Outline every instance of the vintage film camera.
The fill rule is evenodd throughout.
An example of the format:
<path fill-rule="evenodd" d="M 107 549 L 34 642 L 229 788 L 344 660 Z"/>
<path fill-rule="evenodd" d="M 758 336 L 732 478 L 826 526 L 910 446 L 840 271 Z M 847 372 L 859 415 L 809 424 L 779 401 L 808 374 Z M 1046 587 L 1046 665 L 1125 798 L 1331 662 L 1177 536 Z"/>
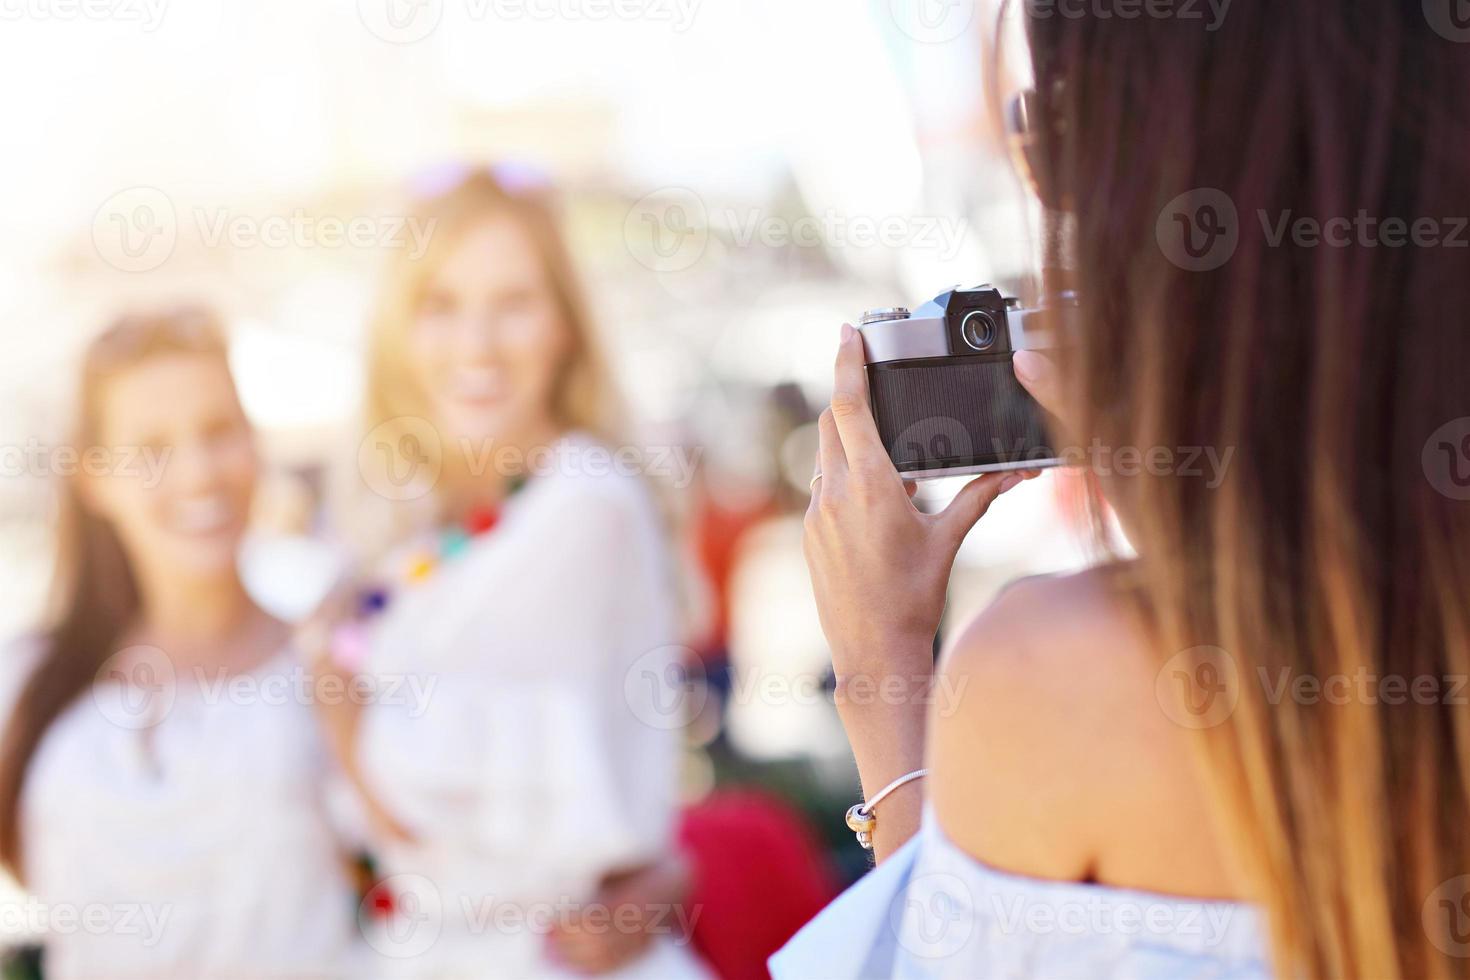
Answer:
<path fill-rule="evenodd" d="M 945 292 L 911 312 L 903 308 L 868 310 L 859 327 L 864 343 L 871 404 L 882 441 L 898 471 L 906 480 L 1062 465 L 1050 441 L 1046 414 L 1013 375 L 1012 360 L 1015 350 L 1051 348 L 1050 318 L 1073 315 L 1077 302 L 1065 293 L 1034 309 L 1022 309 L 1019 302 L 988 285 Z"/>

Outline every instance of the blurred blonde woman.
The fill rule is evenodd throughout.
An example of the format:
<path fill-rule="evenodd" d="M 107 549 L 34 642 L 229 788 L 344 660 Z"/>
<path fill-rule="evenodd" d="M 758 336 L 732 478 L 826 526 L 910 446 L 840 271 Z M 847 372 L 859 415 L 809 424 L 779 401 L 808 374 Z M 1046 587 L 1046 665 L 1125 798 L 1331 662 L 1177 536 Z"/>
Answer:
<path fill-rule="evenodd" d="M 242 586 L 236 563 L 260 468 L 253 437 L 232 382 L 221 329 L 208 312 L 189 309 L 123 319 L 90 345 L 84 357 L 74 450 L 91 464 L 69 479 L 62 497 L 57 605 L 50 627 L 7 668 L 8 718 L 0 751 L 0 859 L 50 919 L 42 926 L 46 977 L 316 977 L 337 974 L 351 935 L 352 900 L 318 790 L 330 759 L 306 698 L 288 696 L 306 676 L 289 643 L 288 628 L 259 609 Z"/>
<path fill-rule="evenodd" d="M 358 458 L 364 484 L 387 505 L 395 539 L 360 575 L 323 647 L 334 669 L 391 683 L 405 677 L 431 693 L 424 711 L 382 702 L 331 717 L 340 757 L 372 814 L 389 915 L 370 938 L 386 974 L 420 976 L 549 976 L 588 971 L 669 978 L 701 972 L 677 931 L 677 884 L 667 875 L 631 870 L 667 868 L 679 749 L 669 679 L 678 641 L 672 576 L 657 509 L 643 480 L 608 464 L 622 428 L 613 385 L 597 349 L 545 191 L 478 171 L 449 174 L 419 205 L 431 241 L 422 257 L 399 256 L 372 331 L 367 398 L 370 431 Z M 602 908 L 609 880 L 655 884 L 621 909 Z"/>

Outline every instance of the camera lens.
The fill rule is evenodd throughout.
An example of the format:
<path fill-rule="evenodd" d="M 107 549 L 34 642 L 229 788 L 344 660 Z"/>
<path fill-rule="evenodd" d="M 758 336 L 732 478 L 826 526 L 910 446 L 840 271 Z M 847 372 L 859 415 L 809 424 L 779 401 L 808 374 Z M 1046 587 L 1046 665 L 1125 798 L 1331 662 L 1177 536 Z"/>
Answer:
<path fill-rule="evenodd" d="M 966 344 L 977 351 L 986 351 L 994 345 L 997 333 L 996 324 L 989 312 L 982 310 L 976 310 L 967 314 L 963 319 L 961 325 L 961 335 Z"/>

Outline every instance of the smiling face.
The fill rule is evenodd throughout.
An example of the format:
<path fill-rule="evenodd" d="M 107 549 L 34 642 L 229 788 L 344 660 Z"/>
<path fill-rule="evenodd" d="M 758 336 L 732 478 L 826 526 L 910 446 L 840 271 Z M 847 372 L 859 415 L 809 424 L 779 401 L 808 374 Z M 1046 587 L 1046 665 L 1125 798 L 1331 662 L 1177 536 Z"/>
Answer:
<path fill-rule="evenodd" d="M 89 506 L 113 526 L 134 566 L 148 565 L 195 577 L 233 573 L 236 554 L 246 526 L 259 466 L 251 428 L 240 405 L 226 362 L 216 354 L 178 352 L 156 355 L 106 376 L 95 394 L 95 442 L 107 455 L 106 473 L 85 477 L 84 493 Z"/>
<path fill-rule="evenodd" d="M 552 400 L 571 345 L 570 331 L 562 316 L 547 271 L 529 234 L 511 217 L 497 217 L 472 225 L 451 249 L 425 286 L 410 329 L 407 366 L 411 377 L 426 399 L 447 447 L 460 445 L 460 440 L 499 440 L 522 444 L 553 432 Z"/>

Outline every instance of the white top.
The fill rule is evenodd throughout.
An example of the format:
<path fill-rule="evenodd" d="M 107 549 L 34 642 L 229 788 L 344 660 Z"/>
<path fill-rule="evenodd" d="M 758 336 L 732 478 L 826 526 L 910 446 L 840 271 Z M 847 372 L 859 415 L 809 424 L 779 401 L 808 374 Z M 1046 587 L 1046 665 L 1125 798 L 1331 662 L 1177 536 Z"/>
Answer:
<path fill-rule="evenodd" d="M 1052 881 L 1005 873 L 981 864 L 948 841 L 927 809 L 918 834 L 835 900 L 769 960 L 774 980 L 849 980 L 853 978 L 1005 978 L 1169 980 L 1206 977 L 1251 980 L 1270 976 L 1264 926 L 1255 908 L 1238 903 L 1202 900 L 1076 882 Z"/>
<path fill-rule="evenodd" d="M 560 976 L 544 955 L 544 933 L 569 906 L 589 898 L 603 874 L 668 853 L 675 809 L 682 719 L 677 616 L 668 554 L 655 506 L 640 477 L 613 473 L 591 439 L 576 434 L 561 441 L 558 471 L 538 475 L 508 501 L 497 526 L 439 565 L 427 580 L 407 585 L 397 573 L 390 603 L 373 630 L 364 675 L 375 680 L 382 697 L 363 710 L 357 760 L 377 800 L 414 834 L 414 842 L 379 841 L 376 850 L 406 911 L 368 937 L 387 976 Z M 696 977 L 701 971 L 689 951 L 670 936 L 618 976 Z"/>
<path fill-rule="evenodd" d="M 215 673 L 171 672 L 165 662 L 127 669 L 148 687 L 141 695 L 118 682 L 102 683 L 85 693 L 50 726 L 32 760 L 22 799 L 22 840 L 29 926 L 41 928 L 47 978 L 112 977 L 184 978 L 322 976 L 337 972 L 353 937 L 353 899 L 318 791 L 327 757 L 307 698 L 298 694 L 304 674 L 285 651 L 254 670 L 221 684 Z"/>

